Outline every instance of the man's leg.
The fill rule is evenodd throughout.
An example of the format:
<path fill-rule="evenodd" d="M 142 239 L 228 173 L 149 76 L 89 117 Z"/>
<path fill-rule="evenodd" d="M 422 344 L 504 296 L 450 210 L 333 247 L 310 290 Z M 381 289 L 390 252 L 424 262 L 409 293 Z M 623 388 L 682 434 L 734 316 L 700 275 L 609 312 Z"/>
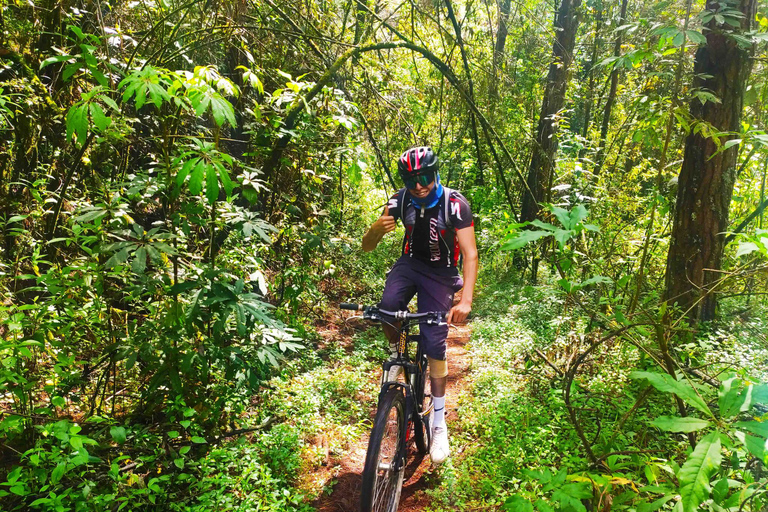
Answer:
<path fill-rule="evenodd" d="M 445 417 L 445 398 L 447 379 L 446 340 L 448 332 L 448 325 L 431 325 L 423 324 L 421 327 L 422 341 L 425 351 L 429 359 L 431 387 L 434 408 L 432 420 L 433 440 L 431 455 L 433 463 L 441 463 L 447 458 L 450 452 Z M 418 308 L 420 312 L 431 311 L 447 311 L 452 307 L 454 292 L 461 287 L 462 283 L 460 277 L 447 277 L 428 274 L 422 274 L 418 282 Z"/>
<path fill-rule="evenodd" d="M 379 306 L 380 309 L 391 311 L 398 311 L 406 309 L 408 304 L 415 294 L 417 289 L 413 277 L 413 273 L 408 264 L 401 261 L 397 261 L 388 274 L 385 286 Z M 391 352 L 396 352 L 397 335 L 398 331 L 390 325 L 382 323 L 382 327 L 385 335 L 389 341 Z M 399 328 L 398 324 L 394 325 Z"/>

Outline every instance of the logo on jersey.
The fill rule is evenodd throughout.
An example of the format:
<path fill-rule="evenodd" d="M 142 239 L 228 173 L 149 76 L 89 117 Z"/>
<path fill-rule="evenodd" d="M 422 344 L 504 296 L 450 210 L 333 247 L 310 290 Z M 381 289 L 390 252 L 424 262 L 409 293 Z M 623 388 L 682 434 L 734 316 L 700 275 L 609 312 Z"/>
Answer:
<path fill-rule="evenodd" d="M 431 261 L 440 261 L 440 251 L 438 233 L 438 219 L 433 217 L 430 221 L 430 233 L 429 237 L 430 253 L 430 257 Z"/>
<path fill-rule="evenodd" d="M 460 209 L 460 202 L 457 200 L 453 201 L 451 201 L 451 215 L 455 215 L 459 221 L 463 220 L 461 216 Z"/>

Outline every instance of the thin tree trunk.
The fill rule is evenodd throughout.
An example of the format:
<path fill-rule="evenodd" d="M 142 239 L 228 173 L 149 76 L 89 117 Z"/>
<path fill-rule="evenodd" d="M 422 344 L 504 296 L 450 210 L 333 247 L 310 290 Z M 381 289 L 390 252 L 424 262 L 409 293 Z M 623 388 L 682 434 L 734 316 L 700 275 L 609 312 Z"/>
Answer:
<path fill-rule="evenodd" d="M 601 10 L 597 10 L 595 24 L 595 33 L 593 47 L 590 62 L 589 77 L 586 103 L 584 109 L 584 119 L 582 129 L 582 137 L 586 139 L 588 135 L 589 127 L 591 120 L 592 108 L 594 99 L 595 66 L 597 62 L 598 53 L 600 44 L 600 35 L 603 19 L 603 14 Z"/>
<path fill-rule="evenodd" d="M 534 148 L 527 179 L 528 190 L 524 193 L 521 214 L 521 221 L 531 221 L 537 218 L 541 203 L 547 197 L 545 188 L 550 181 L 557 144 L 558 116 L 564 105 L 570 67 L 573 59 L 573 52 L 580 16 L 581 0 L 562 0 L 555 22 L 556 39 L 553 45 L 552 60 L 549 70 L 541 111 L 536 130 Z"/>
<path fill-rule="evenodd" d="M 604 151 L 613 106 L 615 102 L 618 82 L 619 68 L 614 65 L 610 78 L 610 87 L 604 108 L 599 142 L 594 173 L 599 174 L 605 158 Z M 616 35 L 613 56 L 618 58 L 621 54 L 622 34 L 621 32 Z M 627 6 L 628 0 L 622 0 L 620 15 L 618 24 L 620 26 L 625 23 Z"/>
<path fill-rule="evenodd" d="M 461 55 L 467 81 L 469 95 L 473 102 L 475 101 L 474 88 L 467 56 L 466 53 L 460 26 L 456 18 L 452 7 L 451 0 L 445 0 L 445 4 L 447 9 L 449 19 L 450 19 L 456 34 L 457 42 Z M 483 169 L 483 164 L 479 139 L 477 129 L 476 121 L 474 113 L 470 111 L 470 115 L 471 131 L 475 146 L 477 157 L 477 167 L 476 184 L 479 186 L 484 186 Z"/>
<path fill-rule="evenodd" d="M 505 45 L 508 33 L 508 29 L 507 25 L 510 11 L 511 0 L 503 0 L 499 7 L 499 14 L 498 27 L 492 62 L 493 68 L 493 73 L 489 85 L 490 111 L 494 112 L 495 102 L 499 100 L 498 87 L 498 71 L 502 64 Z"/>
<path fill-rule="evenodd" d="M 728 228 L 728 215 L 736 174 L 737 147 L 733 147 L 718 153 L 718 147 L 712 139 L 692 132 L 686 138 L 684 158 L 678 182 L 678 192 L 667 265 L 665 299 L 671 303 L 677 303 L 691 321 L 712 319 L 715 315 L 717 302 L 716 295 L 708 292 L 718 279 L 725 240 L 723 233 Z M 720 101 L 701 103 L 697 98 L 691 101 L 691 113 L 694 119 L 710 124 L 715 130 L 723 132 L 739 132 L 744 90 L 751 69 L 751 49 L 740 48 L 731 34 L 735 32 L 748 31 L 755 14 L 756 0 L 741 0 L 737 8 L 744 14 L 740 30 L 726 25 L 717 26 L 714 19 L 708 24 L 707 43 L 699 46 L 695 59 L 693 88 L 712 91 Z M 714 1 L 707 1 L 707 9 L 715 11 L 720 5 Z"/>

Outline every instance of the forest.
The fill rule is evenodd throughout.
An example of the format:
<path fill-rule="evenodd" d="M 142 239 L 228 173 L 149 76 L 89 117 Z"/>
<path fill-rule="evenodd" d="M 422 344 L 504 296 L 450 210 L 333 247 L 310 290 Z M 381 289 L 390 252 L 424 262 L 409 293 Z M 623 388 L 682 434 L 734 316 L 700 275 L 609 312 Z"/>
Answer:
<path fill-rule="evenodd" d="M 752 0 L 228 0 L 0 0 L 0 511 L 356 511 L 360 467 L 375 410 L 382 364 L 390 350 L 379 327 L 348 318 L 340 302 L 378 303 L 389 268 L 402 252 L 402 225 L 372 252 L 361 251 L 361 238 L 402 184 L 396 160 L 412 146 L 431 146 L 439 158 L 442 184 L 462 192 L 472 206 L 480 269 L 470 321 L 449 335 L 448 421 L 453 455 L 439 467 L 426 460 L 405 480 L 399 511 L 760 511 L 768 507 L 768 137 L 768 5 Z"/>

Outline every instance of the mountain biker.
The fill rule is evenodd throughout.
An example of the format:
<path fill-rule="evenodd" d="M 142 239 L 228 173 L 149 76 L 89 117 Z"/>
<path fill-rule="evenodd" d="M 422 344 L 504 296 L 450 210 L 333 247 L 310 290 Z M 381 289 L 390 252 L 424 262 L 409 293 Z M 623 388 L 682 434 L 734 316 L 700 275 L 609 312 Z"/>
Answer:
<path fill-rule="evenodd" d="M 414 147 L 404 152 L 398 162 L 398 170 L 405 186 L 391 197 L 381 216 L 371 226 L 363 238 L 362 249 L 367 252 L 374 249 L 385 234 L 395 229 L 397 218 L 406 226 L 402 254 L 388 274 L 382 298 L 379 307 L 386 310 L 405 310 L 412 297 L 417 294 L 418 312 L 449 310 L 446 325 L 422 325 L 420 329 L 424 350 L 428 357 L 433 401 L 431 458 L 434 464 L 442 463 L 450 454 L 447 426 L 445 420 L 445 394 L 447 378 L 446 343 L 448 324 L 464 322 L 470 312 L 478 266 L 478 260 L 472 215 L 469 203 L 463 195 L 440 184 L 438 158 L 430 147 Z M 384 323 L 384 330 L 396 354 L 397 331 Z M 453 294 L 464 286 L 464 291 L 458 304 L 453 306 Z M 457 267 L 460 253 L 463 258 L 463 280 L 459 275 Z"/>

